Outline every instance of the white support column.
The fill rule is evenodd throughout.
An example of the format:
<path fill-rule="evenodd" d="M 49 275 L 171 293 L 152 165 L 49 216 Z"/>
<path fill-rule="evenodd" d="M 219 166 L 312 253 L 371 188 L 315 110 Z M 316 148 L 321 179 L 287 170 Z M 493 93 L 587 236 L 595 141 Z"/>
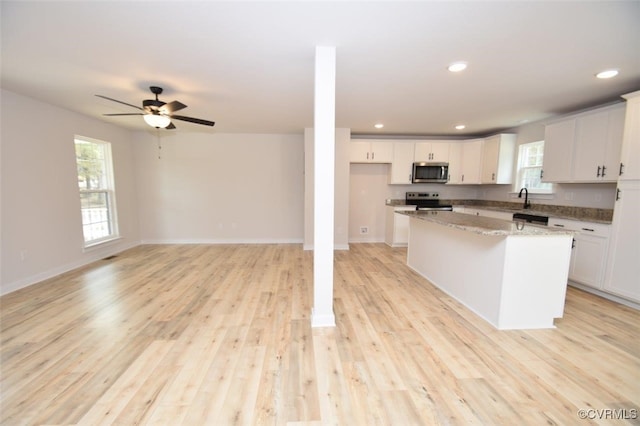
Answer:
<path fill-rule="evenodd" d="M 314 297 L 311 318 L 311 327 L 335 327 L 335 316 L 333 310 L 334 203 L 335 134 L 335 95 L 336 53 L 335 47 L 323 47 L 316 47 L 315 68 L 314 115 L 314 283 Z"/>

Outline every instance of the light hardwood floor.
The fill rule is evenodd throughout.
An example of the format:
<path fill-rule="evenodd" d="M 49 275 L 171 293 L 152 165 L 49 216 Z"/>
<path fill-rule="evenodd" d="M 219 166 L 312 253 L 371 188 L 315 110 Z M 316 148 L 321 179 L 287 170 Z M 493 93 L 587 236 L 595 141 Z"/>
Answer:
<path fill-rule="evenodd" d="M 390 248 L 382 244 L 353 244 L 350 251 L 336 252 L 334 297 L 337 328 L 311 329 L 309 319 L 312 303 L 312 252 L 304 252 L 300 245 L 176 245 L 142 246 L 1 298 L 1 425 L 107 424 L 206 425 L 249 424 L 286 425 L 440 425 L 639 424 L 634 417 L 640 405 L 640 312 L 569 287 L 564 318 L 557 321 L 555 330 L 497 331 L 405 266 L 406 250 Z M 579 419 L 579 409 L 591 409 L 586 420 Z M 620 414 L 628 420 L 613 420 Z"/>

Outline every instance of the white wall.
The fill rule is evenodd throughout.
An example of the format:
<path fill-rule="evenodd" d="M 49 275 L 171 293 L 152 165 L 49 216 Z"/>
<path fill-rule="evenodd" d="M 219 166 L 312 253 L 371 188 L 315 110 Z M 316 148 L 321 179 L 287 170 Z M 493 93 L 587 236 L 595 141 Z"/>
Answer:
<path fill-rule="evenodd" d="M 0 137 L 2 153 L 1 173 L 1 232 L 2 236 L 0 293 L 4 294 L 120 251 L 137 244 L 139 240 L 136 198 L 130 132 L 109 124 L 2 89 L 1 96 L 1 130 Z M 123 239 L 91 250 L 84 250 L 75 158 L 74 139 L 75 134 L 112 142 L 119 227 Z"/>
<path fill-rule="evenodd" d="M 303 242 L 303 166 L 304 144 L 303 135 L 243 134 L 225 134 L 189 132 L 178 132 L 161 132 L 161 159 L 158 158 L 158 141 L 155 135 L 144 132 L 136 132 L 133 137 L 137 176 L 140 231 L 142 241 L 154 243 L 270 243 Z"/>

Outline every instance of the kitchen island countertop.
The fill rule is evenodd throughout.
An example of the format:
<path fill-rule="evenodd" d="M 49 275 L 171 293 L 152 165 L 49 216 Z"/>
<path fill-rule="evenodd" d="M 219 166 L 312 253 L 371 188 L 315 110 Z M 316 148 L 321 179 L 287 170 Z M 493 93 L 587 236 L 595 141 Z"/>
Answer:
<path fill-rule="evenodd" d="M 450 227 L 467 231 L 483 235 L 506 236 L 513 235 L 533 236 L 538 235 L 559 235 L 566 234 L 571 235 L 575 233 L 565 229 L 550 228 L 545 226 L 521 222 L 508 221 L 494 218 L 444 211 L 398 211 L 396 213 L 419 219 L 436 223 Z"/>

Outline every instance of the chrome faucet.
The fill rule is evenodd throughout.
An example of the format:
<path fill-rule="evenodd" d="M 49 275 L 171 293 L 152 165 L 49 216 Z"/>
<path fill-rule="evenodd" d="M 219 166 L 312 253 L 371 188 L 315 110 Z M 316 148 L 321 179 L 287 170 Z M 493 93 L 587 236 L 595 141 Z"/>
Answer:
<path fill-rule="evenodd" d="M 528 200 L 528 189 L 525 187 L 524 187 L 520 189 L 519 193 L 518 198 L 522 198 L 522 193 L 524 190 L 525 194 L 524 209 L 527 209 L 531 207 L 531 205 Z"/>

